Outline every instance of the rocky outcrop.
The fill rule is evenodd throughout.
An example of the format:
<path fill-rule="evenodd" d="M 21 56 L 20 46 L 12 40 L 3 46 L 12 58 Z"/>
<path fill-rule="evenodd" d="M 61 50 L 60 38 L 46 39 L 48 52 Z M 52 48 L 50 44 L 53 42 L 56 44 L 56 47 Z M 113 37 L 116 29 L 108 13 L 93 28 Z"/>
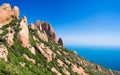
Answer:
<path fill-rule="evenodd" d="M 37 20 L 35 26 L 40 30 L 42 30 L 42 28 L 40 20 Z"/>
<path fill-rule="evenodd" d="M 56 70 L 57 69 L 53 67 L 52 66 L 51 71 L 56 73 L 56 75 L 63 75 L 61 73 Z"/>
<path fill-rule="evenodd" d="M 18 39 L 20 43 L 21 43 L 23 47 L 28 47 L 29 45 L 29 32 L 28 28 L 27 19 L 24 15 L 21 20 L 20 25 L 21 30 L 18 34 Z"/>
<path fill-rule="evenodd" d="M 12 10 L 12 16 L 13 18 L 18 19 L 19 15 L 20 15 L 19 10 L 20 9 L 16 6 L 14 6 L 14 8 Z"/>
<path fill-rule="evenodd" d="M 43 32 L 39 30 L 37 30 L 37 34 L 39 37 L 40 38 L 43 40 L 48 42 L 48 38 L 46 32 Z"/>
<path fill-rule="evenodd" d="M 35 25 L 32 23 L 31 22 L 30 27 L 31 29 L 35 29 Z"/>
<path fill-rule="evenodd" d="M 65 74 L 66 75 L 71 75 L 66 69 L 65 67 L 63 70 L 63 71 Z"/>
<path fill-rule="evenodd" d="M 72 64 L 71 63 L 71 67 L 74 73 L 75 72 L 76 72 L 81 75 L 87 75 L 89 74 L 85 73 L 85 70 L 81 67 L 76 66 L 78 65 Z"/>
<path fill-rule="evenodd" d="M 28 55 L 24 54 L 23 53 L 24 58 L 25 58 L 30 61 L 34 63 L 35 65 L 35 60 L 29 57 Z"/>
<path fill-rule="evenodd" d="M 63 48 L 64 44 L 63 46 L 63 40 L 60 38 L 59 37 L 58 44 L 60 44 Z"/>
<path fill-rule="evenodd" d="M 5 4 L 7 3 L 3 4 L 0 8 L 0 25 L 2 25 L 2 26 L 7 24 L 13 20 L 14 19 L 19 17 L 19 8 L 16 6 L 12 9 L 10 5 L 11 4 Z"/>
<path fill-rule="evenodd" d="M 49 23 L 43 22 L 42 24 L 42 28 L 47 34 L 53 42 L 57 43 L 57 38 L 56 34 L 53 30 L 53 29 Z"/>
<path fill-rule="evenodd" d="M 51 49 L 47 47 L 42 43 L 39 45 L 38 43 L 36 47 L 38 50 L 47 61 L 48 62 L 52 61 L 52 59 L 53 55 L 51 54 L 53 54 L 51 50 L 49 50 Z"/>
<path fill-rule="evenodd" d="M 25 67 L 25 63 L 23 62 L 19 62 L 19 64 L 23 67 Z"/>
<path fill-rule="evenodd" d="M 34 47 L 30 45 L 28 48 L 32 54 L 36 55 L 35 50 L 35 48 Z"/>
<path fill-rule="evenodd" d="M 3 45 L 0 45 L 0 58 L 6 59 L 4 60 L 7 61 L 8 52 L 7 48 Z"/>
<path fill-rule="evenodd" d="M 36 29 L 37 30 L 37 34 L 39 37 L 41 39 L 47 42 L 48 42 L 48 38 L 46 33 L 43 29 L 42 31 L 41 23 L 38 19 L 35 24 L 31 23 L 30 26 L 31 29 L 35 30 Z"/>
<path fill-rule="evenodd" d="M 13 29 L 9 27 L 8 30 L 8 34 L 6 36 L 5 40 L 6 40 L 8 45 L 11 46 L 12 46 L 14 42 L 13 43 L 14 33 L 15 33 Z"/>
<path fill-rule="evenodd" d="M 96 65 L 96 69 L 100 71 L 102 71 L 101 67 L 98 65 Z"/>
<path fill-rule="evenodd" d="M 58 61 L 59 66 L 63 66 L 65 64 L 59 59 L 57 59 L 57 63 Z"/>
<path fill-rule="evenodd" d="M 57 37 L 55 31 L 54 33 L 53 29 L 50 24 L 46 22 L 42 22 L 38 20 L 37 20 L 35 24 L 31 23 L 30 26 L 31 29 L 37 29 L 37 33 L 39 37 L 43 40 L 48 42 L 48 36 L 49 38 L 49 39 L 55 43 L 59 43 L 57 41 Z"/>

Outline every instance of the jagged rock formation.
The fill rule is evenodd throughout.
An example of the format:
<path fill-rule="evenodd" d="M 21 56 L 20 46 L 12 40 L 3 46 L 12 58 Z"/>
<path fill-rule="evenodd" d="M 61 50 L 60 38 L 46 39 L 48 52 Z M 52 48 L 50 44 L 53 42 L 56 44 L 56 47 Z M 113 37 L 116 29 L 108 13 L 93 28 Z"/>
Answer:
<path fill-rule="evenodd" d="M 29 46 L 29 32 L 28 28 L 27 19 L 24 15 L 21 20 L 20 25 L 21 30 L 18 34 L 18 39 L 22 45 L 22 46 L 27 47 Z"/>
<path fill-rule="evenodd" d="M 85 70 L 81 67 L 77 67 L 77 65 L 71 64 L 71 67 L 74 72 L 76 72 L 81 75 L 87 75 L 89 74 L 85 73 Z"/>
<path fill-rule="evenodd" d="M 48 42 L 48 38 L 46 32 L 42 32 L 38 30 L 37 33 L 38 36 L 43 40 Z"/>
<path fill-rule="evenodd" d="M 46 22 L 42 22 L 38 20 L 37 20 L 35 24 L 31 23 L 30 26 L 30 28 L 34 30 L 35 29 L 37 29 L 37 33 L 39 37 L 43 40 L 48 42 L 48 39 L 49 39 L 54 42 L 57 43 L 59 43 L 57 41 L 57 37 L 55 31 L 54 33 L 53 29 L 50 24 Z M 49 37 L 50 38 L 48 38 L 48 37 Z"/>
<path fill-rule="evenodd" d="M 58 44 L 59 44 L 63 47 L 64 46 L 63 43 L 62 39 L 60 38 L 59 37 Z"/>
<path fill-rule="evenodd" d="M 0 74 L 3 75 L 119 75 L 120 73 L 116 71 L 110 70 L 112 69 L 107 69 L 105 68 L 90 62 L 79 56 L 76 53 L 65 48 L 64 47 L 63 41 L 60 37 L 58 41 L 57 38 L 56 34 L 50 24 L 46 22 L 42 22 L 38 20 L 37 20 L 35 24 L 31 23 L 28 27 L 27 19 L 24 15 L 21 20 L 20 18 L 19 20 L 19 8 L 15 6 L 12 10 L 11 6 L 8 4 L 2 4 L 4 5 L 0 7 L 0 58 L 4 59 L 6 61 L 4 61 L 0 59 Z"/>
<path fill-rule="evenodd" d="M 19 17 L 19 8 L 16 6 L 12 9 L 10 5 L 11 4 L 5 4 L 7 3 L 3 4 L 0 8 L 0 25 L 2 25 L 2 26 L 7 24 L 13 20 L 14 19 Z"/>
<path fill-rule="evenodd" d="M 42 23 L 42 28 L 48 35 L 53 42 L 57 43 L 57 38 L 56 34 L 53 30 L 53 29 L 49 23 L 45 22 Z"/>
<path fill-rule="evenodd" d="M 41 24 L 42 23 L 38 20 L 37 20 L 35 25 L 38 29 L 42 31 L 43 30 Z"/>
<path fill-rule="evenodd" d="M 19 17 L 19 13 L 20 15 L 19 10 L 20 9 L 16 6 L 13 6 L 15 7 L 12 9 L 12 18 L 14 19 L 18 19 Z"/>
<path fill-rule="evenodd" d="M 52 61 L 53 56 L 53 52 L 49 49 L 51 48 L 46 47 L 42 42 L 39 46 L 38 43 L 36 47 L 38 50 L 42 55 L 48 62 Z"/>
<path fill-rule="evenodd" d="M 30 28 L 34 30 L 35 29 L 37 28 L 35 26 L 32 22 L 30 25 Z"/>

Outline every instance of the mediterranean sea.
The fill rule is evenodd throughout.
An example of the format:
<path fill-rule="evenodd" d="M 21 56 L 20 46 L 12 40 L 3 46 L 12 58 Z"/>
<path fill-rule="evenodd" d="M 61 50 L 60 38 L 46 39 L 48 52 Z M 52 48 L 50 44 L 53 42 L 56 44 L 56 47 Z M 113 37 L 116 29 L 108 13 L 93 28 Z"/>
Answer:
<path fill-rule="evenodd" d="M 98 64 L 106 68 L 110 68 L 111 69 L 120 71 L 120 48 L 108 47 L 89 47 L 85 46 L 87 47 L 83 46 L 85 47 L 77 46 L 67 46 L 68 49 L 73 50 L 80 56 L 81 56 L 90 61 L 96 64 Z"/>

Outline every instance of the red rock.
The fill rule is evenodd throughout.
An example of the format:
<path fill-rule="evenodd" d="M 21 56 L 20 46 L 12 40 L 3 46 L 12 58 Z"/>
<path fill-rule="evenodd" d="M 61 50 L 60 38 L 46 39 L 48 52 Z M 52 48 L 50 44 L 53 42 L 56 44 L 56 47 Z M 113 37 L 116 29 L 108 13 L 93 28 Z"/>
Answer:
<path fill-rule="evenodd" d="M 28 28 L 27 19 L 24 15 L 21 20 L 20 25 L 21 30 L 18 34 L 18 39 L 20 43 L 21 43 L 23 47 L 29 47 L 29 32 Z"/>
<path fill-rule="evenodd" d="M 11 8 L 10 4 L 5 4 L 7 3 L 3 4 L 4 5 L 0 6 L 0 25 L 2 25 L 2 26 L 7 24 L 13 20 L 14 18 L 18 18 L 19 16 L 19 8 L 15 6 L 13 9 Z"/>
<path fill-rule="evenodd" d="M 35 26 L 36 24 L 36 27 L 40 30 L 42 30 L 41 23 L 39 20 L 37 20 Z"/>
<path fill-rule="evenodd" d="M 59 44 L 63 47 L 64 46 L 63 43 L 62 39 L 60 38 L 59 37 L 58 44 Z"/>
<path fill-rule="evenodd" d="M 57 38 L 56 34 L 53 30 L 53 29 L 49 23 L 43 22 L 42 24 L 42 28 L 47 34 L 53 42 L 57 43 Z"/>

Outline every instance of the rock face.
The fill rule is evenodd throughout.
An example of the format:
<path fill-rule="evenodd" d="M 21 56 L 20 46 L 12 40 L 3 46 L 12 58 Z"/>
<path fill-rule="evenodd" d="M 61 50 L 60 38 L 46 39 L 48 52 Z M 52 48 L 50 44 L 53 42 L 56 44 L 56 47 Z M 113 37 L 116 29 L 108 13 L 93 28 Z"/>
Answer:
<path fill-rule="evenodd" d="M 35 26 L 40 30 L 42 30 L 41 23 L 39 20 L 37 20 Z"/>
<path fill-rule="evenodd" d="M 51 71 L 56 73 L 56 75 L 63 75 L 61 73 L 56 70 L 57 69 L 53 67 L 52 66 Z"/>
<path fill-rule="evenodd" d="M 21 43 L 23 47 L 28 47 L 29 45 L 29 32 L 28 28 L 27 19 L 25 16 L 23 16 L 20 23 L 20 28 L 22 29 L 18 34 L 18 39 L 20 43 Z"/>
<path fill-rule="evenodd" d="M 42 32 L 39 30 L 38 29 L 37 34 L 42 40 L 43 40 L 48 42 L 48 38 L 46 34 L 46 32 Z"/>
<path fill-rule="evenodd" d="M 42 22 L 38 20 L 37 20 L 35 24 L 31 24 L 30 27 L 32 29 L 37 29 L 38 30 L 37 33 L 39 37 L 43 40 L 48 42 L 48 36 L 49 38 L 49 39 L 55 43 L 59 43 L 57 41 L 57 37 L 55 31 L 54 33 L 53 29 L 50 24 L 46 22 Z"/>
<path fill-rule="evenodd" d="M 30 58 L 29 57 L 28 55 L 24 54 L 22 55 L 28 60 L 34 63 L 34 65 L 36 61 L 34 59 Z"/>
<path fill-rule="evenodd" d="M 41 39 L 48 42 L 48 38 L 46 32 L 42 29 L 41 24 L 41 23 L 38 19 L 35 24 L 31 23 L 30 26 L 31 29 L 35 30 L 36 29 L 37 30 L 37 34 L 39 37 Z"/>
<path fill-rule="evenodd" d="M 35 29 L 35 25 L 32 23 L 31 22 L 30 27 L 31 29 Z"/>
<path fill-rule="evenodd" d="M 36 55 L 35 50 L 35 48 L 34 47 L 30 45 L 28 48 L 32 54 Z"/>
<path fill-rule="evenodd" d="M 59 59 L 57 59 L 57 63 L 58 61 L 59 66 L 63 66 L 65 64 Z"/>
<path fill-rule="evenodd" d="M 49 23 L 43 22 L 42 24 L 42 28 L 47 34 L 53 42 L 57 43 L 57 38 L 56 34 L 53 30 L 53 29 Z"/>
<path fill-rule="evenodd" d="M 81 67 L 77 67 L 77 65 L 73 64 L 71 64 L 71 69 L 72 67 L 73 72 L 76 72 L 81 75 L 87 75 L 89 74 L 85 73 L 85 70 Z"/>
<path fill-rule="evenodd" d="M 6 59 L 4 60 L 7 61 L 8 52 L 6 47 L 2 45 L 0 45 L 0 58 Z"/>
<path fill-rule="evenodd" d="M 47 61 L 48 62 L 52 61 L 52 59 L 53 55 L 51 54 L 53 54 L 51 50 L 42 43 L 39 45 L 38 43 L 36 47 L 38 50 Z"/>
<path fill-rule="evenodd" d="M 63 43 L 62 39 L 60 38 L 59 37 L 58 44 L 59 44 L 63 47 L 64 46 Z"/>
<path fill-rule="evenodd" d="M 102 71 L 100 66 L 98 65 L 96 65 L 96 69 L 100 71 Z"/>
<path fill-rule="evenodd" d="M 13 18 L 18 18 L 19 16 L 19 8 L 15 6 L 12 10 L 10 4 L 5 4 L 7 3 L 3 4 L 0 8 L 0 25 L 3 25 L 1 26 L 8 24 L 10 21 L 11 23 L 11 20 L 15 19 Z"/>
<path fill-rule="evenodd" d="M 14 8 L 12 10 L 12 16 L 13 18 L 18 19 L 19 15 L 20 15 L 19 10 L 20 9 L 16 6 L 14 6 Z"/>

